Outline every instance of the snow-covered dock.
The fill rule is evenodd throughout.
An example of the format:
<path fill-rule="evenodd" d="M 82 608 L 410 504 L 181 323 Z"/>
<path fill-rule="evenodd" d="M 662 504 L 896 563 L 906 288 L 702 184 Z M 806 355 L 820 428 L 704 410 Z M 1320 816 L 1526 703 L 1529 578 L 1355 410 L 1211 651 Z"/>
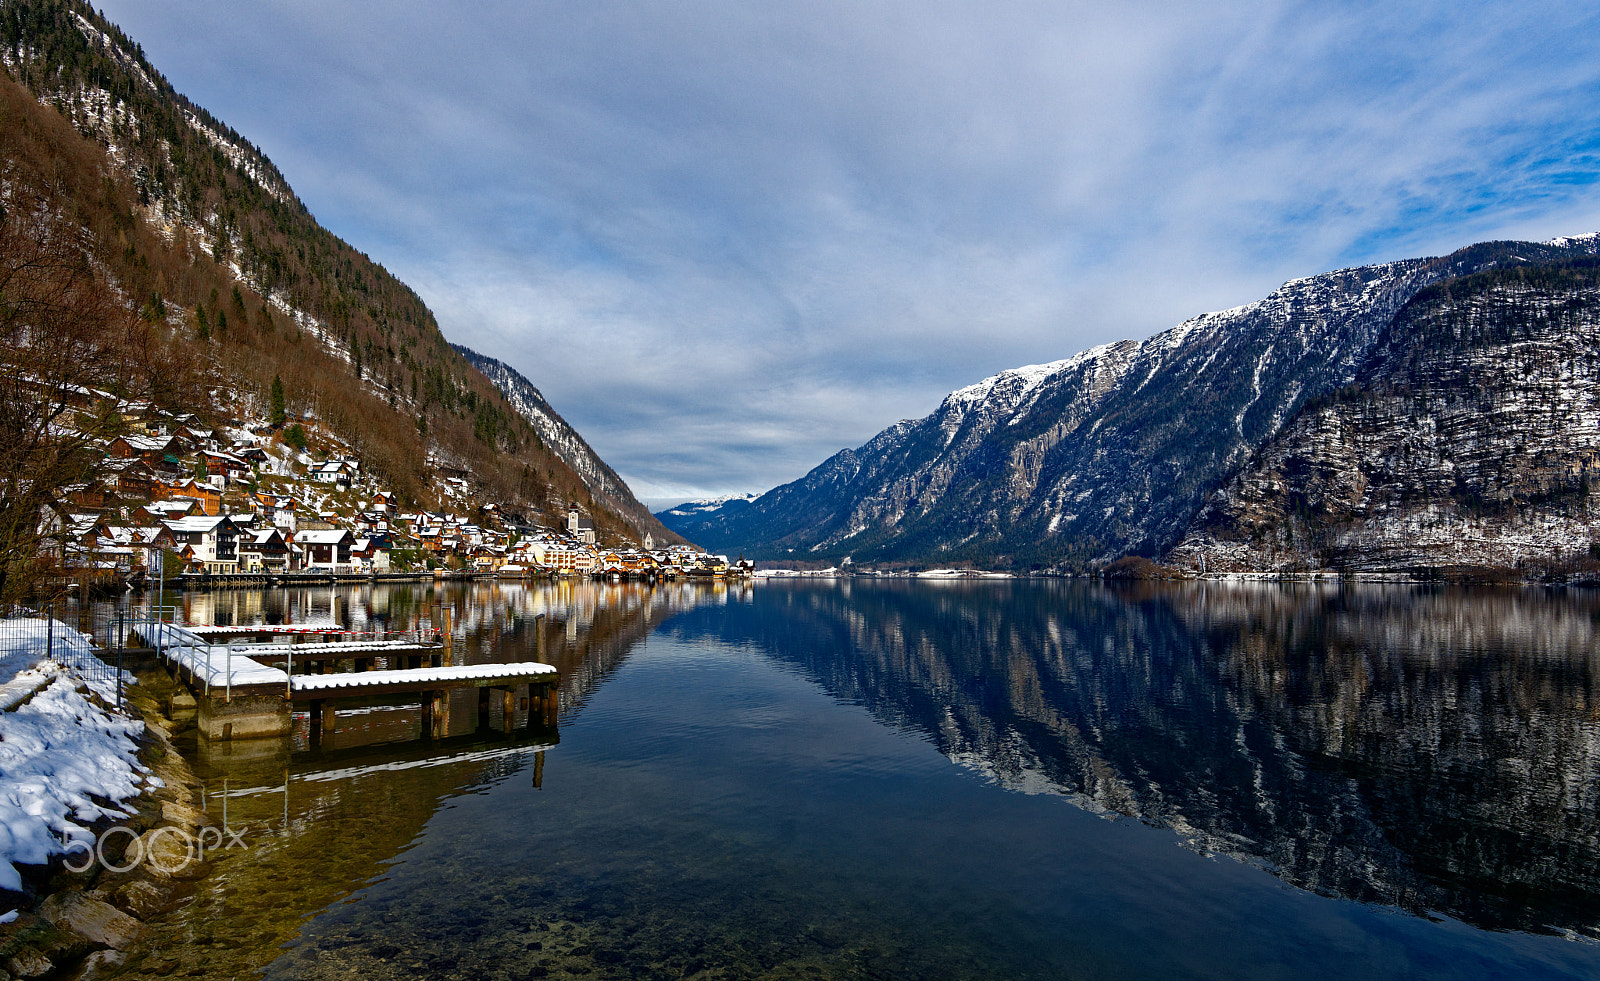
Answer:
<path fill-rule="evenodd" d="M 200 706 L 200 729 L 213 740 L 279 736 L 289 733 L 293 703 L 309 703 L 316 729 L 332 722 L 332 701 L 415 693 L 422 697 L 424 734 L 434 731 L 449 692 L 469 687 L 480 691 L 480 712 L 486 715 L 491 689 L 501 690 L 507 720 L 519 700 L 530 709 L 528 720 L 554 724 L 558 671 L 551 665 L 535 662 L 459 665 L 418 664 L 408 668 L 372 669 L 380 657 L 392 664 L 441 657 L 444 648 L 401 641 L 334 642 L 311 644 L 218 644 L 194 629 L 161 623 L 151 637 L 163 660 L 193 692 Z M 309 661 L 324 669 L 316 673 L 295 673 L 294 664 Z M 349 660 L 356 670 L 327 672 L 327 666 Z"/>
<path fill-rule="evenodd" d="M 459 685 L 478 686 L 481 681 L 497 684 L 507 681 L 544 683 L 558 674 L 554 666 L 537 662 L 519 662 L 504 664 L 482 664 L 412 669 L 384 670 L 296 676 L 289 680 L 294 697 L 298 699 L 312 698 L 336 690 L 348 689 L 396 691 L 411 691 L 426 687 Z"/>

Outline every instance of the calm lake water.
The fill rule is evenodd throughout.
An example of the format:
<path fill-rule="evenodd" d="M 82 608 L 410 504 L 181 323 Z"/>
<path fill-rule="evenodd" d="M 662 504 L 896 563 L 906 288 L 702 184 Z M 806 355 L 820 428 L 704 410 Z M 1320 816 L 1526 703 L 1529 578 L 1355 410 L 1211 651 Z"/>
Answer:
<path fill-rule="evenodd" d="M 1110 586 L 1073 582 L 920 582 L 858 580 L 764 582 L 746 586 L 418 585 L 185 597 L 190 622 L 267 620 L 410 628 L 452 606 L 457 657 L 490 662 L 531 659 L 544 632 L 546 658 L 564 671 L 557 731 L 478 726 L 475 699 L 452 705 L 449 739 L 405 742 L 419 729 L 415 703 L 340 713 L 339 731 L 313 750 L 301 729 L 292 745 L 192 746 L 211 813 L 244 830 L 250 848 L 224 857 L 179 908 L 155 922 L 126 975 L 297 978 L 1360 978 L 1600 978 L 1600 599 L 1590 593 L 1407 587 L 1226 585 Z"/>

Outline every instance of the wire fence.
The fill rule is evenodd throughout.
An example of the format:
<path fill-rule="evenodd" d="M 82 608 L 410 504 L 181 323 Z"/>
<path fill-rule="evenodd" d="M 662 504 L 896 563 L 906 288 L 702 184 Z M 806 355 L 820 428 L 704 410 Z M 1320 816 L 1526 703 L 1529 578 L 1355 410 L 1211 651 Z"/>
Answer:
<path fill-rule="evenodd" d="M 145 608 L 106 604 L 83 604 L 71 599 L 31 605 L 0 606 L 0 684 L 46 660 L 67 667 L 104 700 L 121 708 L 126 685 L 134 680 L 124 669 L 126 648 L 145 645 L 143 637 L 153 635 L 151 611 Z"/>

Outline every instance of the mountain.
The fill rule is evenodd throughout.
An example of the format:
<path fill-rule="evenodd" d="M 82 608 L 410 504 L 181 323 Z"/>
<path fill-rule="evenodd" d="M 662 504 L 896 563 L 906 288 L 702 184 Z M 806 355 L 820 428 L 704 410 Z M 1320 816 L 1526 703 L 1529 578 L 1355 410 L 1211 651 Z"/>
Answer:
<path fill-rule="evenodd" d="M 748 507 L 760 495 L 752 494 L 693 500 L 679 504 L 672 508 L 655 513 L 655 517 L 664 525 L 675 532 L 685 528 L 698 526 L 709 520 L 730 516 Z"/>
<path fill-rule="evenodd" d="M 474 501 L 525 517 L 564 511 L 571 502 L 590 512 L 601 532 L 634 538 L 650 518 L 616 512 L 607 493 L 596 494 L 479 370 L 447 343 L 421 297 L 370 258 L 319 225 L 278 169 L 249 140 L 174 90 L 133 41 L 89 6 L 75 0 L 7 0 L 0 8 L 0 203 L 6 220 L 42 222 L 31 234 L 75 241 L 102 288 L 150 325 L 162 366 L 152 394 L 161 408 L 194 413 L 214 424 L 261 426 L 269 417 L 273 380 L 281 377 L 288 411 L 336 434 L 405 501 L 430 506 L 442 503 L 443 477 L 467 479 Z"/>
<path fill-rule="evenodd" d="M 1600 504 L 1590 482 L 1600 476 L 1600 260 L 1506 266 L 1433 286 L 1418 293 L 1382 332 L 1353 385 L 1308 403 L 1232 478 L 1210 498 L 1170 561 L 1211 570 L 1451 570 L 1468 574 L 1494 568 L 1586 573 L 1600 550 Z"/>
<path fill-rule="evenodd" d="M 579 433 L 558 414 L 529 380 L 509 365 L 460 345 L 451 344 L 455 351 L 476 368 L 500 391 L 520 416 L 532 426 L 542 443 L 579 476 L 592 495 L 629 524 L 641 538 L 648 533 L 657 541 L 678 540 L 633 494 L 624 481 L 596 454 Z"/>
<path fill-rule="evenodd" d="M 1063 361 L 1006 371 L 951 394 L 927 418 L 898 422 L 858 449 L 842 451 L 793 483 L 773 489 L 736 514 L 718 515 L 680 529 L 685 536 L 714 551 L 741 549 L 757 557 L 946 564 L 965 562 L 1001 568 L 1081 568 L 1133 553 L 1159 557 L 1181 542 L 1209 496 L 1245 466 L 1305 405 L 1355 383 L 1396 318 L 1412 299 L 1428 287 L 1513 264 L 1552 263 L 1596 254 L 1600 238 L 1589 236 L 1543 243 L 1488 242 L 1443 257 L 1407 260 L 1336 271 L 1287 283 L 1257 303 L 1192 319 L 1142 342 L 1124 341 L 1095 348 Z"/>

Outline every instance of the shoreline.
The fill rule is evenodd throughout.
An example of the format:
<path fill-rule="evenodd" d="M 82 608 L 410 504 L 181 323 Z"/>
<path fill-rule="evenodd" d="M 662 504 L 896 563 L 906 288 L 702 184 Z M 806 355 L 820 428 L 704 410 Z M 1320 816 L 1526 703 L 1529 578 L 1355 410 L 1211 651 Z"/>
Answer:
<path fill-rule="evenodd" d="M 162 712 L 162 694 L 143 681 L 126 687 L 122 712 L 98 698 L 78 678 L 79 686 L 104 713 L 143 724 L 134 758 L 148 771 L 141 791 L 121 804 L 127 817 L 101 819 L 85 826 L 95 837 L 100 854 L 93 862 L 76 852 L 52 855 L 45 865 L 21 865 L 23 900 L 0 926 L 0 969 L 5 976 L 30 979 L 89 978 L 120 968 L 138 942 L 146 920 L 170 908 L 206 872 L 205 843 L 222 837 L 216 822 L 196 805 L 199 783 L 171 737 L 178 726 Z M 10 890 L 2 895 L 15 903 L 20 893 Z"/>

